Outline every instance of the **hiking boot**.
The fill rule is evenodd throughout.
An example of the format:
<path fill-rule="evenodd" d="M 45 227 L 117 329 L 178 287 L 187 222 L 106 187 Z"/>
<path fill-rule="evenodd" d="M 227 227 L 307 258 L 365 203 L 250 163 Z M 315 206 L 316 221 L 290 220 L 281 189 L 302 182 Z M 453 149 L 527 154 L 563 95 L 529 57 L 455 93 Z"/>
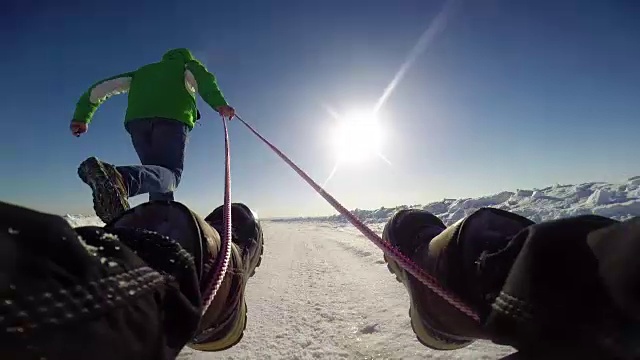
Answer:
<path fill-rule="evenodd" d="M 232 347 L 241 340 L 246 326 L 246 305 L 244 299 L 244 291 L 249 274 L 253 273 L 260 259 L 262 244 L 262 233 L 259 225 L 245 206 L 233 204 L 233 239 L 229 261 L 225 275 L 216 295 L 206 311 L 199 321 L 195 337 L 188 346 L 197 350 L 208 351 L 221 351 Z M 221 235 L 223 231 L 222 211 L 215 211 L 207 218 L 212 224 L 206 221 L 182 204 L 174 201 L 162 201 L 158 200 L 141 204 L 127 211 L 106 226 L 106 227 L 140 229 L 156 232 L 177 242 L 193 258 L 201 294 L 207 286 L 202 280 L 213 264 L 222 259 L 222 246 Z M 244 261 L 243 254 L 256 254 Z M 163 261 L 163 259 L 152 259 L 146 261 Z"/>
<path fill-rule="evenodd" d="M 412 275 L 402 268 L 394 261 L 388 258 L 385 253 L 384 258 L 390 271 L 395 274 L 398 281 L 403 283 L 409 293 L 410 301 L 409 314 L 412 328 L 419 342 L 430 348 L 438 350 L 453 350 L 462 348 L 472 343 L 474 339 L 463 335 L 445 325 L 451 322 L 447 318 L 453 316 L 461 317 L 457 309 L 451 307 Z M 439 281 L 443 286 L 442 277 L 433 271 L 437 266 L 437 258 L 429 257 L 429 243 L 447 228 L 439 218 L 428 212 L 415 210 L 402 210 L 393 216 L 386 225 L 383 232 L 383 239 L 396 247 L 406 256 Z"/>
<path fill-rule="evenodd" d="M 128 190 L 125 184 L 122 176 L 113 165 L 101 161 L 94 157 L 90 157 L 81 163 L 78 169 L 78 174 L 82 181 L 91 187 L 92 191 L 94 208 L 96 214 L 103 222 L 108 223 L 115 218 L 124 212 L 129 209 L 128 196 Z"/>
<path fill-rule="evenodd" d="M 252 211 L 245 205 L 241 203 L 233 203 L 231 208 L 232 230 L 232 242 L 236 244 L 242 255 L 243 264 L 245 264 L 245 273 L 250 274 L 249 277 L 254 276 L 256 268 L 260 266 L 263 252 L 263 236 L 261 227 L 259 221 L 255 217 Z M 224 216 L 223 205 L 211 212 L 204 220 L 215 228 L 221 236 L 224 236 Z"/>
<path fill-rule="evenodd" d="M 203 316 L 198 332 L 199 334 L 189 346 L 194 349 L 202 351 L 219 351 L 227 349 L 235 345 L 242 339 L 247 320 L 247 308 L 244 295 L 248 279 L 255 274 L 255 269 L 260 265 L 263 252 L 263 236 L 260 224 L 251 211 L 246 205 L 234 203 L 231 210 L 232 228 L 232 255 L 229 262 L 227 273 L 218 293 L 228 293 L 226 297 L 217 295 Z M 224 224 L 223 207 L 221 206 L 206 217 L 205 221 L 219 233 L 221 238 L 225 235 Z"/>
<path fill-rule="evenodd" d="M 468 346 L 476 339 L 487 339 L 491 336 L 481 327 L 491 311 L 491 304 L 499 293 L 508 273 L 507 263 L 500 260 L 499 251 L 504 249 L 515 234 L 532 222 L 517 215 L 498 209 L 482 208 L 447 228 L 439 218 L 428 212 L 419 210 L 403 210 L 397 213 L 389 220 L 384 229 L 383 239 L 396 247 L 405 255 L 438 281 L 438 284 L 454 295 L 480 316 L 480 323 L 470 318 L 431 290 L 385 255 L 388 268 L 407 289 L 410 297 L 410 314 L 412 328 L 418 339 L 425 346 L 438 350 L 454 350 Z"/>

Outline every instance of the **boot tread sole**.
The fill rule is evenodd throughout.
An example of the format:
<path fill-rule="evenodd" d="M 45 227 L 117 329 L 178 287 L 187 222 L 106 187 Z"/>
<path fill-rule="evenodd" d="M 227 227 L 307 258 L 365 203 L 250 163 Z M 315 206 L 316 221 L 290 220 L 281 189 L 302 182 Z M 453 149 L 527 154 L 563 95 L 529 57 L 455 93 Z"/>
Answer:
<path fill-rule="evenodd" d="M 129 209 L 128 201 L 122 197 L 116 186 L 111 179 L 104 165 L 96 157 L 91 157 L 82 162 L 78 169 L 78 175 L 82 181 L 92 188 L 92 192 L 94 209 L 97 215 L 103 222 L 108 223 L 123 212 Z"/>

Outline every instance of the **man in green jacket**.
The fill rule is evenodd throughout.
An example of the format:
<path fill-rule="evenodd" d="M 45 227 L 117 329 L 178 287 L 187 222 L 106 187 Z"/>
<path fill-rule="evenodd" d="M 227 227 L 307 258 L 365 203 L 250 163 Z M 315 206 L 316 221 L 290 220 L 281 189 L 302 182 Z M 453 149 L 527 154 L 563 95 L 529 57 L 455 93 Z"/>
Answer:
<path fill-rule="evenodd" d="M 94 207 L 97 214 L 106 224 L 129 207 L 128 198 L 149 192 L 149 200 L 174 200 L 173 192 L 179 184 L 183 169 L 185 149 L 189 133 L 193 128 L 199 115 L 195 98 L 196 92 L 224 118 L 232 119 L 235 115 L 234 109 L 228 105 L 216 82 L 215 77 L 185 48 L 169 50 L 159 62 L 146 65 L 132 72 L 125 73 L 102 80 L 92 86 L 83 94 L 78 102 L 70 127 L 72 134 L 77 137 L 86 132 L 94 112 L 103 101 L 113 95 L 128 91 L 128 105 L 125 118 L 125 125 L 142 165 L 115 166 L 91 157 L 85 160 L 78 169 L 79 177 L 92 188 Z"/>

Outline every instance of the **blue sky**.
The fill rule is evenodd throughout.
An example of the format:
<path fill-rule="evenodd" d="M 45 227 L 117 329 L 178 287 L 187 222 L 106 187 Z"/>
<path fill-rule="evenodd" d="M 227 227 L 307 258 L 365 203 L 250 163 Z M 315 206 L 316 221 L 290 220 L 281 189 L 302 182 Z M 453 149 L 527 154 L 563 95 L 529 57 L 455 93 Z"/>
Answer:
<path fill-rule="evenodd" d="M 339 112 L 375 104 L 413 46 L 444 5 L 443 1 L 430 0 L 224 1 L 106 1 L 96 7 L 90 2 L 9 1 L 0 12 L 0 39 L 6 52 L 0 59 L 0 117 L 0 163 L 2 167 L 0 199 L 55 213 L 91 213 L 90 191 L 76 176 L 77 165 L 91 154 L 120 165 L 139 162 L 122 125 L 127 96 L 112 97 L 97 111 L 87 135 L 76 139 L 67 132 L 77 98 L 95 81 L 156 61 L 171 47 L 189 47 L 216 76 L 229 102 L 250 122 L 321 183 L 329 174 L 336 160 L 328 139 L 332 122 L 323 105 L 328 104 Z M 386 130 L 383 153 L 393 165 L 375 160 L 340 168 L 326 188 L 349 208 L 370 208 L 486 194 L 502 190 L 595 180 L 618 181 L 640 173 L 638 166 L 640 123 L 640 22 L 640 4 L 635 1 L 581 1 L 462 0 L 450 15 L 446 27 L 418 58 L 382 108 L 380 116 Z M 333 210 L 275 155 L 238 123 L 231 123 L 231 135 L 234 200 L 245 202 L 263 216 L 329 214 Z M 201 213 L 221 204 L 223 191 L 223 137 L 219 117 L 199 100 L 204 122 L 191 133 L 184 176 L 176 197 Z"/>

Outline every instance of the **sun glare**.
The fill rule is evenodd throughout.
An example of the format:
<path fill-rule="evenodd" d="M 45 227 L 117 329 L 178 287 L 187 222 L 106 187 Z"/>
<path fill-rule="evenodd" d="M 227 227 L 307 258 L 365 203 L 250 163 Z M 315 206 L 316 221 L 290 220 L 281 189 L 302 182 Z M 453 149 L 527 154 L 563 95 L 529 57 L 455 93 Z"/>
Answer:
<path fill-rule="evenodd" d="M 371 158 L 380 156 L 382 148 L 383 133 L 378 119 L 375 113 L 364 111 L 355 111 L 339 117 L 332 138 L 335 151 L 339 162 L 361 162 Z"/>

